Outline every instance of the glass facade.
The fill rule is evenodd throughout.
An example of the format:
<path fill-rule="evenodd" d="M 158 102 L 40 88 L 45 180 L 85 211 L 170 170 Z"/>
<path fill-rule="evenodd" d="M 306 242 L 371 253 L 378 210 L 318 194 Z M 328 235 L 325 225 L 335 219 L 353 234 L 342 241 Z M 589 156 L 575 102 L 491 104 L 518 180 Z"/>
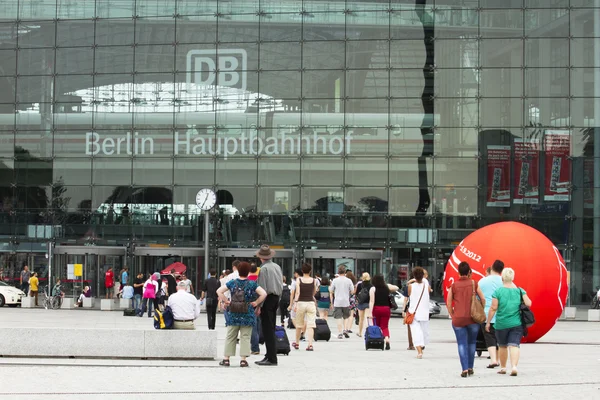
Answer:
<path fill-rule="evenodd" d="M 212 261 L 217 264 L 218 248 L 255 247 L 264 242 L 293 251 L 299 261 L 307 249 L 381 250 L 380 260 L 372 267 L 392 274 L 409 265 L 425 266 L 436 281 L 455 245 L 471 231 L 497 221 L 518 220 L 545 232 L 564 254 L 571 272 L 571 301 L 585 303 L 599 280 L 600 243 L 593 240 L 600 209 L 594 215 L 598 177 L 593 175 L 600 151 L 594 152 L 594 119 L 600 111 L 599 15 L 600 2 L 591 0 L 315 0 L 293 1 L 249 0 L 152 0 L 40 1 L 5 0 L 0 11 L 0 263 L 6 277 L 13 278 L 24 263 L 22 253 L 37 257 L 48 245 L 125 246 L 126 258 L 110 262 L 117 268 L 129 263 L 142 272 L 157 267 L 136 261 L 136 247 L 193 248 L 203 245 L 203 215 L 194 204 L 197 190 L 208 186 L 217 192 L 218 207 L 210 216 Z M 202 260 L 191 261 L 199 278 L 207 273 Z M 92 267 L 100 270 L 108 255 L 97 255 Z M 322 272 L 333 272 L 333 265 L 319 260 Z M 67 261 L 55 256 L 59 275 Z"/>

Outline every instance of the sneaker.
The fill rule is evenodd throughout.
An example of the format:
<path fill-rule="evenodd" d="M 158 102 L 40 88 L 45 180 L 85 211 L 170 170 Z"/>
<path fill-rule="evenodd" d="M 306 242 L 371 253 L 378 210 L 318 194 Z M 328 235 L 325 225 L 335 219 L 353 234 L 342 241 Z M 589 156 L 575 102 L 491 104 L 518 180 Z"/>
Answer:
<path fill-rule="evenodd" d="M 353 333 L 352 330 L 347 330 L 346 332 L 349 334 Z"/>
<path fill-rule="evenodd" d="M 345 338 L 350 338 L 349 334 L 346 332 L 343 333 L 343 334 Z"/>
<path fill-rule="evenodd" d="M 339 334 L 338 337 L 338 339 L 343 339 L 344 338 L 343 334 Z"/>

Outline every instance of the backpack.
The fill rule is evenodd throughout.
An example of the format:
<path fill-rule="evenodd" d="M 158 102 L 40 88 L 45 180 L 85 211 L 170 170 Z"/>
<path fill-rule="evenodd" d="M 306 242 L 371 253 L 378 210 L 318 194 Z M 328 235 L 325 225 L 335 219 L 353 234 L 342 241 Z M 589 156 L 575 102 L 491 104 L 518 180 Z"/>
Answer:
<path fill-rule="evenodd" d="M 370 299 L 370 287 L 365 287 L 365 285 L 363 285 L 357 297 L 358 304 L 362 304 L 369 303 Z"/>
<path fill-rule="evenodd" d="M 174 319 L 172 311 L 170 307 L 166 306 L 163 311 L 157 310 L 159 309 L 154 310 L 154 329 L 173 329 L 173 323 Z"/>
<path fill-rule="evenodd" d="M 231 301 L 229 305 L 229 312 L 236 313 L 248 313 L 248 302 L 246 302 L 245 291 L 245 283 L 241 286 L 236 286 L 233 291 L 231 297 Z"/>
<path fill-rule="evenodd" d="M 281 295 L 280 300 L 282 304 L 289 304 L 291 292 L 289 285 L 288 286 L 287 284 L 283 286 L 282 294 Z"/>

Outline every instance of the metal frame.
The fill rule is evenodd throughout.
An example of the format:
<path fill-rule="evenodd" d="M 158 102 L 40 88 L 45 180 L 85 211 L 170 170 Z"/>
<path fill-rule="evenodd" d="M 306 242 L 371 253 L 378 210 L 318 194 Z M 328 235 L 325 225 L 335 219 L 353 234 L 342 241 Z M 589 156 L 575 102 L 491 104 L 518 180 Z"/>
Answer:
<path fill-rule="evenodd" d="M 127 253 L 127 248 L 123 246 L 97 246 L 63 245 L 55 245 L 53 253 L 56 255 L 60 254 L 77 255 L 87 255 L 85 254 L 100 255 L 125 256 Z"/>
<path fill-rule="evenodd" d="M 187 247 L 136 247 L 134 251 L 134 256 L 169 256 L 192 257 L 204 257 L 205 255 L 203 247 L 193 247 L 195 248 Z"/>
<path fill-rule="evenodd" d="M 327 249 L 309 249 L 304 251 L 304 259 L 316 259 L 320 258 L 335 259 L 380 260 L 383 260 L 383 250 L 363 250 L 351 249 L 347 250 Z"/>
<path fill-rule="evenodd" d="M 218 250 L 218 257 L 241 258 L 256 258 L 255 254 L 258 250 L 258 248 L 222 248 Z M 289 258 L 293 259 L 295 255 L 294 249 L 273 249 L 276 253 L 274 258 Z"/>

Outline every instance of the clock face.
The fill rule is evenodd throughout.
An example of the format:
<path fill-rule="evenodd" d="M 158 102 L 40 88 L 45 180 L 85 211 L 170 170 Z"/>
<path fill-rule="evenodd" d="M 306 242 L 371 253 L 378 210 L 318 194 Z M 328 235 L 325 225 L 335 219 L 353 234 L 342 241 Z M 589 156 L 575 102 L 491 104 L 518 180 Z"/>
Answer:
<path fill-rule="evenodd" d="M 216 203 L 216 194 L 210 189 L 201 189 L 196 196 L 196 204 L 201 210 L 206 211 L 212 209 Z"/>

